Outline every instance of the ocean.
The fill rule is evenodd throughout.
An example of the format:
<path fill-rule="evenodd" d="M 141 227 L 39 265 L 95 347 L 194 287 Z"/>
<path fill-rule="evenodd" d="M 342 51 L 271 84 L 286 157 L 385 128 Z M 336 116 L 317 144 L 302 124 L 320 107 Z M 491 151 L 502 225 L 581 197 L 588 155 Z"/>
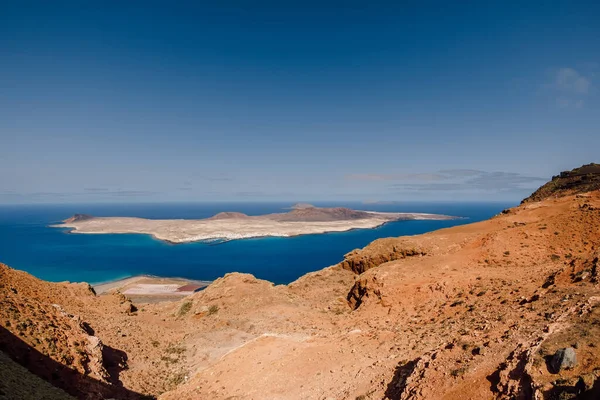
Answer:
<path fill-rule="evenodd" d="M 261 238 L 232 241 L 218 244 L 204 243 L 168 244 L 142 234 L 109 234 L 105 235 L 69 234 L 66 230 L 48 227 L 76 213 L 82 213 L 97 216 L 133 216 L 147 218 L 206 218 L 222 211 L 237 211 L 252 215 L 287 211 L 292 203 L 264 203 L 128 204 L 0 205 L 0 261 L 14 268 L 26 271 L 39 278 L 50 281 L 62 281 L 100 283 L 142 274 L 203 280 L 213 280 L 229 272 L 244 272 L 281 284 L 289 283 L 308 272 L 315 271 L 340 262 L 345 254 L 354 249 L 363 247 L 377 238 L 419 234 L 443 228 L 487 219 L 516 204 L 506 203 L 405 203 L 383 204 L 339 203 L 314 203 L 319 206 L 341 206 L 363 210 L 395 212 L 417 212 L 447 214 L 465 218 L 445 221 L 398 221 L 373 229 L 282 238 Z"/>

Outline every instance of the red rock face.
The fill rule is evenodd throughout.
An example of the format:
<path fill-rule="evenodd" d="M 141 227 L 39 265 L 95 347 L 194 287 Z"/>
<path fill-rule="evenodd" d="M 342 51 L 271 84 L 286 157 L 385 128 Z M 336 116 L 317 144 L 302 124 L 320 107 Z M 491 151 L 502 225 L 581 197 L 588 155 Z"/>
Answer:
<path fill-rule="evenodd" d="M 288 213 L 282 214 L 273 214 L 269 217 L 272 219 L 276 219 L 280 221 L 329 221 L 361 219 L 373 218 L 372 214 L 366 212 L 353 210 L 341 207 L 331 208 L 326 208 L 308 207 L 304 208 L 294 209 Z"/>
<path fill-rule="evenodd" d="M 208 219 L 211 219 L 215 220 L 222 219 L 233 219 L 248 218 L 248 215 L 242 213 L 236 212 L 221 212 Z"/>
<path fill-rule="evenodd" d="M 71 217 L 63 221 L 65 223 L 71 223 L 81 221 L 89 220 L 94 218 L 95 217 L 85 214 L 76 214 Z"/>

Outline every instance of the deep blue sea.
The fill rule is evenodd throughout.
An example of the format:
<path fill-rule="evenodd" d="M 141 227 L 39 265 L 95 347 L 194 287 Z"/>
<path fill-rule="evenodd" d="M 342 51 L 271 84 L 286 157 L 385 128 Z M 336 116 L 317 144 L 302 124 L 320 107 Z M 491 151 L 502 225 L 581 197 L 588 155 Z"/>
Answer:
<path fill-rule="evenodd" d="M 402 221 L 390 223 L 376 229 L 354 230 L 349 232 L 299 236 L 290 238 L 263 238 L 239 240 L 218 244 L 199 243 L 175 244 L 164 243 L 146 235 L 132 234 L 90 235 L 68 233 L 62 229 L 47 227 L 78 212 L 98 216 L 132 216 L 148 218 L 205 218 L 222 211 L 237 211 L 252 215 L 286 211 L 291 203 L 262 203 L 174 204 L 136 204 L 90 205 L 81 204 L 55 205 L 28 205 L 0 206 L 0 261 L 14 268 L 24 270 L 42 279 L 52 281 L 83 281 L 98 283 L 141 274 L 208 280 L 213 280 L 229 272 L 244 272 L 278 283 L 289 283 L 304 274 L 339 262 L 348 251 L 365 246 L 377 238 L 418 234 L 446 227 L 484 220 L 515 204 L 507 203 L 404 203 L 400 204 L 314 203 L 320 206 L 343 206 L 360 210 L 436 213 L 466 217 L 462 219 L 443 221 Z"/>

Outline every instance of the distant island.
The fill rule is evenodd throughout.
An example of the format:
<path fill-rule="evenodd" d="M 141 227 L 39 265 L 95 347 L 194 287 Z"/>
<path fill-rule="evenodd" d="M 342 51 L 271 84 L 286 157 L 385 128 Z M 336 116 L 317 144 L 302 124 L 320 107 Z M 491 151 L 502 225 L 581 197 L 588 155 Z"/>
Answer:
<path fill-rule="evenodd" d="M 403 220 L 445 220 L 457 218 L 445 215 L 421 213 L 390 213 L 354 210 L 342 207 L 326 208 L 315 207 L 309 204 L 296 204 L 289 212 L 252 216 L 237 212 L 221 212 L 209 218 L 195 220 L 177 219 L 159 220 L 129 217 L 98 217 L 82 214 L 77 214 L 52 227 L 69 228 L 75 233 L 100 234 L 135 233 L 148 234 L 160 240 L 175 243 L 216 240 L 230 240 L 261 237 L 288 237 L 309 234 L 318 234 L 330 232 L 340 232 L 356 229 L 368 229 L 377 227 L 389 222 Z"/>

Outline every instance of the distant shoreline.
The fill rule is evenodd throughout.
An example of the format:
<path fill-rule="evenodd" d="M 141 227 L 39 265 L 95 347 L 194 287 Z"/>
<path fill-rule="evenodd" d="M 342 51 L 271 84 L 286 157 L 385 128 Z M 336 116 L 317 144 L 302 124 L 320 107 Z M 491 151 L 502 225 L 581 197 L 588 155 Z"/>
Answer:
<path fill-rule="evenodd" d="M 182 285 L 195 284 L 202 286 L 207 286 L 212 283 L 212 281 L 200 280 L 177 277 L 170 277 L 147 274 L 142 274 L 123 278 L 92 284 L 91 285 L 95 292 L 99 295 L 110 291 L 116 289 L 122 288 L 139 282 L 144 280 L 153 281 L 161 281 L 178 282 Z"/>
<path fill-rule="evenodd" d="M 222 212 L 212 217 L 198 220 L 184 219 L 151 219 L 128 217 L 95 217 L 78 213 L 61 224 L 49 225 L 53 227 L 67 229 L 69 233 L 94 234 L 147 234 L 158 240 L 172 244 L 196 242 L 214 242 L 221 243 L 234 240 L 269 237 L 291 237 L 303 235 L 343 232 L 359 229 L 374 229 L 391 222 L 409 220 L 450 220 L 458 217 L 438 214 L 363 211 L 344 208 L 322 208 L 306 206 L 294 209 L 290 212 L 251 216 L 235 212 Z"/>
<path fill-rule="evenodd" d="M 210 246 L 214 246 L 228 243 L 237 240 L 279 238 L 283 239 L 288 238 L 293 238 L 301 236 L 337 234 L 363 230 L 374 230 L 379 229 L 387 225 L 392 223 L 412 221 L 421 221 L 462 220 L 467 220 L 471 217 L 453 216 L 448 218 L 443 218 L 437 219 L 433 218 L 429 219 L 426 218 L 422 219 L 417 218 L 413 219 L 385 221 L 379 225 L 367 228 L 352 228 L 342 231 L 328 231 L 291 235 L 287 236 L 273 235 L 252 236 L 240 238 L 213 238 L 191 241 L 178 242 L 159 238 L 155 235 L 151 233 L 139 232 L 125 232 L 121 233 L 115 232 L 82 232 L 73 227 L 68 227 L 61 224 L 54 224 L 48 225 L 48 227 L 62 229 L 65 234 L 92 234 L 100 235 L 104 234 L 125 235 L 140 235 L 147 236 L 156 241 L 172 245 L 196 243 L 202 243 Z M 149 274 L 148 277 L 158 277 Z"/>

